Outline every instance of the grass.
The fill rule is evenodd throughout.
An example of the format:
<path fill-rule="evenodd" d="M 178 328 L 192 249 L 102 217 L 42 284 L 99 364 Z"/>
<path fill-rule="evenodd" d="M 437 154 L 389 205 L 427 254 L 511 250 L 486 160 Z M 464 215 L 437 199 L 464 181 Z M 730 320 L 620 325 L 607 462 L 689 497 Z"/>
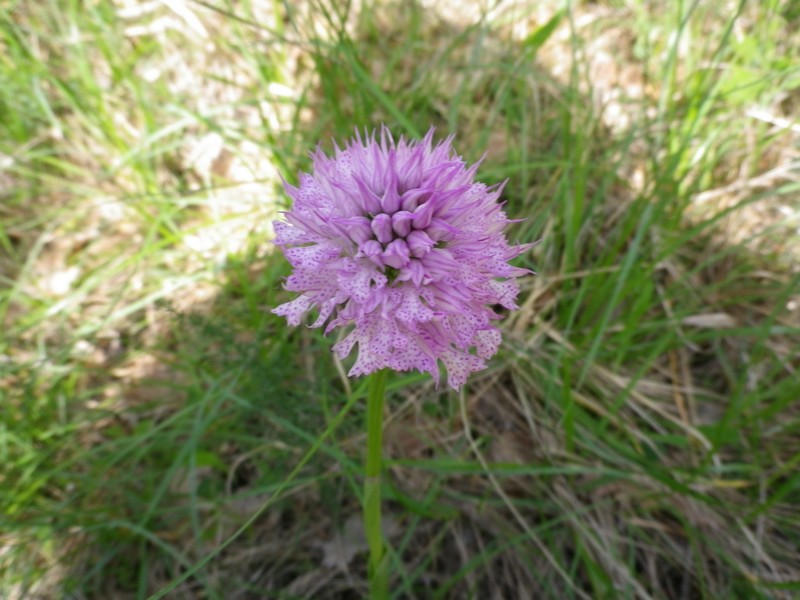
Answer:
<path fill-rule="evenodd" d="M 288 328 L 268 310 L 288 297 L 279 284 L 289 269 L 269 244 L 269 222 L 286 202 L 279 183 L 309 166 L 307 150 L 384 122 L 395 132 L 415 136 L 433 124 L 472 162 L 488 151 L 479 176 L 488 183 L 506 179 L 507 213 L 527 219 L 511 232 L 514 240 L 542 240 L 519 264 L 539 272 L 524 283 L 520 310 L 505 317 L 503 349 L 459 396 L 414 373 L 390 379 L 385 442 L 388 461 L 384 492 L 393 598 L 792 598 L 800 591 L 800 270 L 797 155 L 800 78 L 796 2 L 573 2 L 559 10 L 532 0 L 488 9 L 479 4 L 364 1 L 111 3 L 59 0 L 0 6 L 0 489 L 0 598 L 359 598 L 366 593 L 366 542 L 347 521 L 360 513 L 365 415 L 363 383 L 347 379 L 318 330 Z"/>

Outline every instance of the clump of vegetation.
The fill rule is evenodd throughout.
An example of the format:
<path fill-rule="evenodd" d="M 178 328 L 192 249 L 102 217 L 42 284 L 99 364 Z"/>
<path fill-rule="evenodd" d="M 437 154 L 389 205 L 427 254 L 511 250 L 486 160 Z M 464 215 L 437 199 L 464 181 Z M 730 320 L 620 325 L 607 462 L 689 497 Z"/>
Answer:
<path fill-rule="evenodd" d="M 507 214 L 527 217 L 509 233 L 514 243 L 542 241 L 516 262 L 540 274 L 524 281 L 519 310 L 502 320 L 504 344 L 488 370 L 474 374 L 461 394 L 434 388 L 428 377 L 410 373 L 391 382 L 386 419 L 385 533 L 391 540 L 390 573 L 394 598 L 792 598 L 800 586 L 800 384 L 800 206 L 796 179 L 800 105 L 798 14 L 790 2 L 741 3 L 599 2 L 559 9 L 533 0 L 508 5 L 366 1 L 148 3 L 10 2 L 0 9 L 0 385 L 0 596 L 19 597 L 353 598 L 365 595 L 367 545 L 359 525 L 365 389 L 329 355 L 331 342 L 310 328 L 287 329 L 269 310 L 291 298 L 280 286 L 289 269 L 269 245 L 271 219 L 287 205 L 280 182 L 309 167 L 308 149 L 385 122 L 397 134 L 458 133 L 457 149 L 470 164 L 488 152 L 478 177 L 488 183 L 506 180 Z"/>

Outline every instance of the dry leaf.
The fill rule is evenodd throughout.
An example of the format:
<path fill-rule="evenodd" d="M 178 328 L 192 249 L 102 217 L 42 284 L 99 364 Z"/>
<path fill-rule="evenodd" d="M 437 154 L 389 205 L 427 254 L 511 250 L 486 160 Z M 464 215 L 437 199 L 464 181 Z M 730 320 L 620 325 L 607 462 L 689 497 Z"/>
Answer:
<path fill-rule="evenodd" d="M 318 543 L 323 551 L 323 566 L 337 568 L 345 572 L 355 555 L 368 549 L 361 515 L 355 515 L 348 518 L 342 530 L 334 533 L 330 541 Z"/>
<path fill-rule="evenodd" d="M 724 329 L 736 327 L 736 322 L 731 316 L 726 313 L 708 313 L 690 316 L 683 319 L 682 324 L 689 326 L 710 329 Z"/>
<path fill-rule="evenodd" d="M 341 531 L 336 531 L 328 542 L 316 542 L 323 552 L 323 567 L 337 568 L 346 572 L 351 561 L 357 554 L 368 551 L 368 547 L 361 514 L 350 516 L 346 521 Z M 399 530 L 396 522 L 390 517 L 384 515 L 382 522 L 382 530 L 385 537 L 391 537 Z"/>

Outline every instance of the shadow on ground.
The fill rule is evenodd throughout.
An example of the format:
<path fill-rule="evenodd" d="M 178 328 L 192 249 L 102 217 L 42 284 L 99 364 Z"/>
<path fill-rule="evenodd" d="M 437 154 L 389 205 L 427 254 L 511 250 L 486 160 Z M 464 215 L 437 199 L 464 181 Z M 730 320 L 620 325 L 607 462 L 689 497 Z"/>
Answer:
<path fill-rule="evenodd" d="M 758 522 L 769 534 L 759 566 L 749 547 L 710 550 L 707 546 L 724 545 L 725 519 L 741 519 L 746 529 L 758 520 L 741 513 L 750 507 L 749 491 L 708 478 L 713 460 L 729 466 L 758 460 L 781 462 L 798 451 L 795 431 L 758 432 L 779 427 L 797 358 L 786 306 L 797 293 L 797 281 L 765 275 L 764 259 L 714 241 L 710 229 L 683 241 L 643 235 L 640 266 L 648 284 L 623 298 L 614 297 L 614 278 L 635 236 L 628 224 L 649 219 L 648 233 L 678 217 L 665 206 L 654 218 L 646 198 L 617 171 L 619 154 L 632 148 L 600 122 L 581 130 L 593 102 L 560 85 L 525 49 L 490 35 L 484 26 L 462 27 L 441 19 L 425 23 L 420 5 L 404 2 L 388 6 L 385 13 L 361 15 L 361 36 L 309 54 L 317 69 L 334 73 L 310 94 L 317 115 L 308 137 L 346 135 L 353 126 L 398 121 L 398 105 L 408 128 L 424 131 L 429 124 L 464 133 L 456 144 L 470 161 L 490 150 L 480 176 L 491 182 L 508 177 L 508 213 L 529 219 L 515 231 L 522 240 L 544 239 L 527 262 L 541 273 L 526 283 L 519 312 L 507 320 L 506 344 L 493 367 L 472 380 L 464 400 L 469 423 L 463 422 L 458 397 L 412 374 L 394 394 L 387 429 L 387 532 L 396 553 L 393 564 L 395 598 L 558 598 L 610 594 L 623 588 L 636 597 L 704 597 L 704 586 L 737 594 L 753 591 L 742 564 L 778 580 L 796 575 L 787 510 L 789 474 L 777 474 L 776 486 L 786 482 L 787 496 L 775 501 L 783 508 Z M 230 258 L 218 277 L 216 295 L 201 307 L 178 310 L 170 299 L 152 306 L 151 332 L 132 334 L 112 364 L 102 364 L 85 380 L 64 383 L 64 393 L 95 402 L 84 427 L 73 433 L 79 451 L 67 444 L 49 476 L 46 514 L 31 506 L 20 514 L 55 537 L 67 556 L 52 590 L 59 597 L 126 598 L 155 594 L 213 552 L 280 489 L 288 474 L 346 401 L 345 382 L 318 330 L 288 327 L 268 310 L 288 298 L 279 283 L 288 272 L 282 256 L 253 250 Z M 363 412 L 360 403 L 280 497 L 229 545 L 167 596 L 177 598 L 360 598 L 366 596 L 365 547 L 358 525 Z M 595 216 L 570 239 L 566 219 L 582 209 Z M 604 317 L 603 304 L 586 300 L 587 287 L 616 300 L 615 312 Z M 576 178 L 584 177 L 586 206 L 566 206 L 574 190 Z M 665 323 L 674 330 L 658 348 L 647 340 Z M 414 39 L 437 39 L 435 48 L 403 42 L 404 30 Z M 365 83 L 365 70 L 385 87 L 377 91 Z M 759 335 L 765 320 L 776 330 L 767 340 Z M 756 399 L 767 409 L 749 410 L 746 398 Z M 585 171 L 564 162 L 579 156 Z M 675 242 L 682 250 L 664 253 Z"/>

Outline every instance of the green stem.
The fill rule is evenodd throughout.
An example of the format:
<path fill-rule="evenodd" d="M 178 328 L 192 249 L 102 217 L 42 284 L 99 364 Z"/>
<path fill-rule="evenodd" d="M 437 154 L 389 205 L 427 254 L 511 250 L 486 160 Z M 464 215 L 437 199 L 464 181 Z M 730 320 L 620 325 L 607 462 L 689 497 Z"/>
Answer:
<path fill-rule="evenodd" d="M 363 515 L 365 530 L 370 554 L 369 563 L 370 598 L 374 600 L 385 600 L 388 596 L 388 561 L 384 554 L 384 547 L 381 526 L 381 471 L 382 449 L 383 403 L 388 371 L 384 369 L 370 375 L 367 403 L 367 456 L 365 474 Z"/>

